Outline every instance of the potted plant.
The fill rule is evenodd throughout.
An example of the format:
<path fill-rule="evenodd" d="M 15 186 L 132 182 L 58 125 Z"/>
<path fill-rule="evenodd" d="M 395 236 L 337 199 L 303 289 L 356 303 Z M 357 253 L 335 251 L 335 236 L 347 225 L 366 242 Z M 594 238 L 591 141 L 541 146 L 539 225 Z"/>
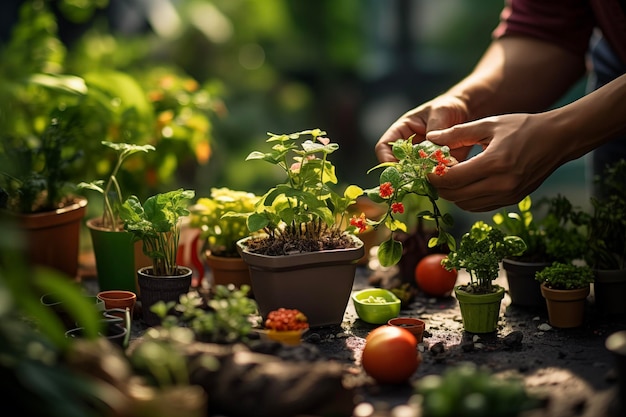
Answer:
<path fill-rule="evenodd" d="M 325 137 L 326 133 L 318 128 L 290 134 L 269 134 L 268 143 L 273 145 L 269 152 L 254 151 L 248 155 L 247 160 L 263 160 L 279 167 L 286 175 L 286 180 L 267 191 L 258 201 L 254 210 L 247 218 L 248 230 L 260 233 L 238 241 L 237 245 L 244 260 L 250 268 L 252 290 L 262 318 L 266 320 L 268 312 L 282 308 L 298 309 L 307 316 L 311 327 L 341 324 L 351 291 L 358 261 L 364 254 L 363 242 L 350 232 L 355 226 L 344 227 L 348 209 L 362 193 L 362 189 L 354 185 L 349 185 L 341 195 L 332 189 L 338 181 L 333 164 L 327 158 L 340 147 Z"/>
<path fill-rule="evenodd" d="M 2 124 L 0 146 L 0 209 L 6 210 L 20 227 L 26 242 L 26 250 L 31 264 L 47 266 L 58 270 L 73 278 L 77 277 L 80 233 L 81 222 L 86 213 L 87 199 L 74 193 L 75 186 L 71 181 L 72 167 L 80 157 L 80 152 L 75 146 L 76 132 L 74 126 L 77 121 L 73 119 L 72 108 L 54 111 L 40 121 L 46 126 L 37 136 L 19 137 Z M 58 79 L 59 83 L 71 84 L 70 79 Z M 71 94 L 81 95 L 84 91 L 74 90 Z"/>
<path fill-rule="evenodd" d="M 161 300 L 166 301 L 177 301 L 180 295 L 187 292 L 191 284 L 192 270 L 188 267 L 177 265 L 177 255 L 181 230 L 181 221 L 183 217 L 189 215 L 188 203 L 195 195 L 194 190 L 185 190 L 181 188 L 176 190 L 154 195 L 146 199 L 143 205 L 136 196 L 131 196 L 126 199 L 120 208 L 119 214 L 124 223 L 124 229 L 131 233 L 135 241 L 141 241 L 143 251 L 152 261 L 152 265 L 140 268 L 137 272 L 143 318 L 149 326 L 160 324 L 160 318 L 151 310 L 151 306 Z"/>
<path fill-rule="evenodd" d="M 240 256 L 236 242 L 250 235 L 246 222 L 246 214 L 252 212 L 259 197 L 252 193 L 223 188 L 212 188 L 210 198 L 199 198 L 197 202 L 191 209 L 190 226 L 200 229 L 200 238 L 204 243 L 205 249 L 205 259 L 212 273 L 213 285 L 225 285 L 232 284 L 239 288 L 242 284 L 251 285 L 248 267 Z"/>
<path fill-rule="evenodd" d="M 584 221 L 584 213 L 576 209 L 567 198 L 561 195 L 541 200 L 536 207 L 532 206 L 531 196 L 527 196 L 517 204 L 518 212 L 513 212 L 503 209 L 495 214 L 492 219 L 494 226 L 509 235 L 519 236 L 526 244 L 527 248 L 521 255 L 507 256 L 503 259 L 502 264 L 507 280 L 512 304 L 528 308 L 544 307 L 545 303 L 540 290 L 540 285 L 535 279 L 535 274 L 555 261 L 568 262 L 581 257 L 585 250 L 586 241 L 582 228 Z"/>
<path fill-rule="evenodd" d="M 99 180 L 88 183 L 84 182 L 79 183 L 77 187 L 96 191 L 102 195 L 103 203 L 102 215 L 88 220 L 86 224 L 90 232 L 96 263 L 98 283 L 101 291 L 112 290 L 122 290 L 138 292 L 136 281 L 136 271 L 142 266 L 146 266 L 149 262 L 148 258 L 142 255 L 140 242 L 133 241 L 133 236 L 125 231 L 123 223 L 119 215 L 120 208 L 123 203 L 123 196 L 117 175 L 124 161 L 130 156 L 138 152 L 148 152 L 156 149 L 151 145 L 137 145 L 125 143 L 115 143 L 103 140 L 101 144 L 114 150 L 117 155 L 116 162 L 107 181 Z"/>
<path fill-rule="evenodd" d="M 437 203 L 438 197 L 437 191 L 428 180 L 428 175 L 445 175 L 449 166 L 454 165 L 457 161 L 450 155 L 448 146 L 439 146 L 427 141 L 414 144 L 411 137 L 406 140 L 400 138 L 392 144 L 392 151 L 398 161 L 381 163 L 368 171 L 384 168 L 379 179 L 380 185 L 365 192 L 372 201 L 386 205 L 386 210 L 384 215 L 374 219 L 366 218 L 364 214 L 359 218 L 354 218 L 352 222 L 360 232 L 366 231 L 368 227 L 378 228 L 382 225 L 386 226 L 391 232 L 387 240 L 380 244 L 377 253 L 381 265 L 388 266 L 397 264 L 401 259 L 403 252 L 403 243 L 396 238 L 396 234 L 401 232 L 408 233 L 408 228 L 401 216 L 405 211 L 405 201 L 412 196 L 420 198 L 426 197 L 432 206 L 432 210 L 423 210 L 416 214 L 418 218 L 434 221 L 437 235 L 429 239 L 427 247 L 431 248 L 443 246 L 447 250 L 454 250 L 456 243 L 454 237 L 443 229 L 443 225 L 451 226 L 453 222 L 452 216 L 448 213 L 442 213 Z"/>
<path fill-rule="evenodd" d="M 594 279 L 593 271 L 588 266 L 569 263 L 554 262 L 553 264 L 536 273 L 536 280 L 540 282 L 542 294 L 546 300 L 550 324 L 555 327 L 564 328 L 578 327 L 583 323 L 586 299 L 590 292 L 590 285 Z"/>
<path fill-rule="evenodd" d="M 591 198 L 592 211 L 587 220 L 587 250 L 584 256 L 585 261 L 594 271 L 595 275 L 594 288 L 595 306 L 604 315 L 618 315 L 626 313 L 626 256 L 626 202 L 626 160 L 622 159 L 612 165 L 607 167 L 602 176 L 595 180 L 604 192 L 600 196 Z"/>
<path fill-rule="evenodd" d="M 506 256 L 519 255 L 527 248 L 525 242 L 518 236 L 506 235 L 499 229 L 493 227 L 482 221 L 476 221 L 468 232 L 464 234 L 457 249 L 451 252 L 441 262 L 447 270 L 457 270 L 464 269 L 470 274 L 470 282 L 465 285 L 459 285 L 454 288 L 454 292 L 459 303 L 465 330 L 472 333 L 488 333 L 496 330 L 499 316 L 501 300 L 504 296 L 504 288 L 492 282 L 499 276 L 499 264 Z"/>

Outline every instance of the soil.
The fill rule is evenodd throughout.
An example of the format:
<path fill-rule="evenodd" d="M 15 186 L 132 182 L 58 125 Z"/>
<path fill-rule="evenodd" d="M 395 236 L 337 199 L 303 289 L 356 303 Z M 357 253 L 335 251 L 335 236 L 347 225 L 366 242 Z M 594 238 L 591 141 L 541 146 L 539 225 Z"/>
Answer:
<path fill-rule="evenodd" d="M 355 246 L 355 242 L 344 234 L 334 233 L 328 232 L 308 239 L 300 237 L 294 239 L 290 239 L 288 234 L 283 236 L 271 237 L 253 237 L 246 241 L 246 247 L 249 251 L 260 254 L 270 256 L 278 256 L 296 253 L 313 252 L 343 248 L 350 248 Z"/>

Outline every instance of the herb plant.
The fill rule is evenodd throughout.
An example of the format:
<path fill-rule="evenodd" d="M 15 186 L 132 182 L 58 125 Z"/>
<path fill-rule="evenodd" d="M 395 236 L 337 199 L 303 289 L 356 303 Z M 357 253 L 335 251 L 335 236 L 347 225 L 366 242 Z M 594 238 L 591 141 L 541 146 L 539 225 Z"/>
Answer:
<path fill-rule="evenodd" d="M 406 140 L 400 139 L 393 143 L 392 150 L 398 161 L 381 163 L 368 171 L 384 168 L 380 176 L 380 185 L 373 189 L 366 191 L 367 196 L 377 203 L 385 203 L 387 207 L 386 214 L 378 220 L 366 219 L 364 215 L 360 217 L 353 216 L 350 223 L 361 231 L 365 231 L 369 225 L 376 228 L 383 224 L 389 228 L 392 232 L 388 240 L 382 242 L 378 249 L 378 258 L 382 266 L 390 266 L 399 262 L 402 255 L 402 243 L 394 238 L 394 232 L 407 232 L 407 225 L 397 216 L 404 213 L 405 207 L 403 202 L 407 196 L 414 195 L 427 198 L 432 205 L 432 209 L 418 212 L 416 217 L 434 221 L 438 235 L 429 240 L 428 246 L 432 247 L 444 245 L 450 250 L 454 250 L 456 243 L 454 237 L 443 229 L 443 225 L 451 226 L 453 222 L 452 216 L 448 213 L 442 213 L 437 204 L 438 196 L 437 190 L 432 186 L 428 179 L 428 174 L 444 175 L 449 167 L 457 162 L 450 154 L 448 146 L 438 146 L 428 141 L 412 144 L 412 137 Z"/>
<path fill-rule="evenodd" d="M 181 218 L 190 214 L 188 207 L 189 201 L 196 195 L 194 190 L 186 190 L 180 189 L 155 195 L 148 198 L 143 205 L 135 195 L 131 196 L 120 206 L 120 216 L 124 223 L 124 229 L 132 233 L 135 241 L 142 241 L 144 254 L 153 260 L 153 274 L 159 276 L 173 276 L 177 274 L 177 254 L 181 229 Z"/>
<path fill-rule="evenodd" d="M 565 263 L 555 262 L 551 265 L 536 273 L 535 279 L 550 288 L 560 290 L 568 290 L 588 287 L 594 280 L 593 270 L 589 267 L 585 265 L 577 265 L 570 263 Z"/>
<path fill-rule="evenodd" d="M 162 318 L 162 325 L 167 328 L 171 328 L 175 326 L 182 326 L 190 328 L 194 333 L 197 341 L 217 343 L 233 343 L 246 341 L 254 325 L 248 317 L 257 312 L 257 303 L 248 296 L 251 287 L 244 285 L 240 287 L 217 285 L 206 303 L 198 292 L 192 291 L 181 296 L 178 303 L 171 302 L 167 303 L 161 301 L 152 306 L 153 311 Z M 180 314 L 174 315 L 166 315 L 173 307 Z"/>
<path fill-rule="evenodd" d="M 468 292 L 483 294 L 493 292 L 494 288 L 491 282 L 499 276 L 499 264 L 505 256 L 520 255 L 526 248 L 525 242 L 518 236 L 505 235 L 502 231 L 489 225 L 482 221 L 477 221 L 472 226 L 470 231 L 464 234 L 457 249 L 449 253 L 447 257 L 442 260 L 442 264 L 447 270 L 464 269 L 470 274 L 470 282 L 464 289 Z"/>
<path fill-rule="evenodd" d="M 338 182 L 334 166 L 327 157 L 339 148 L 338 144 L 331 142 L 319 128 L 290 134 L 276 134 L 268 133 L 269 137 L 266 142 L 273 145 L 269 152 L 252 151 L 245 160 L 261 160 L 277 166 L 286 174 L 286 181 L 268 190 L 257 203 L 254 211 L 247 217 L 247 225 L 250 232 L 263 231 L 266 235 L 262 239 L 246 241 L 247 249 L 254 251 L 262 251 L 269 255 L 281 255 L 293 252 L 308 252 L 352 246 L 353 242 L 345 236 L 343 226 L 348 207 L 356 202 L 356 198 L 362 194 L 363 190 L 359 186 L 349 185 L 341 195 L 332 189 Z"/>
<path fill-rule="evenodd" d="M 104 206 L 101 225 L 104 228 L 111 231 L 117 230 L 122 227 L 119 215 L 119 208 L 123 203 L 123 198 L 120 185 L 117 179 L 117 174 L 125 159 L 131 155 L 138 152 L 148 152 L 156 149 L 151 145 L 138 145 L 123 143 L 116 143 L 105 141 L 101 141 L 102 145 L 109 147 L 117 152 L 117 161 L 105 185 L 104 180 L 99 180 L 88 183 L 84 182 L 79 183 L 78 187 L 96 191 L 103 195 L 103 202 Z"/>

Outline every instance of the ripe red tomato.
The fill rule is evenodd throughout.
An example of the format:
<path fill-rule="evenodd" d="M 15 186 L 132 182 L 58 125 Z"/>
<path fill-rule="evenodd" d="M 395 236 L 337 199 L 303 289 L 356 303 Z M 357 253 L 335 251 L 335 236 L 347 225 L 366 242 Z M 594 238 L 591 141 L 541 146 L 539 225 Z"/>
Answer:
<path fill-rule="evenodd" d="M 436 297 L 446 297 L 450 295 L 456 283 L 457 277 L 457 270 L 447 271 L 441 264 L 441 260 L 448 256 L 444 254 L 429 254 L 422 258 L 417 265 L 415 271 L 415 279 L 418 286 L 424 293 Z"/>
<path fill-rule="evenodd" d="M 398 327 L 384 325 L 374 330 L 367 336 L 365 345 L 362 354 L 361 362 L 365 372 L 379 383 L 399 384 L 406 382 L 418 368 L 421 362 L 421 356 L 417 350 L 417 340 L 408 330 Z"/>

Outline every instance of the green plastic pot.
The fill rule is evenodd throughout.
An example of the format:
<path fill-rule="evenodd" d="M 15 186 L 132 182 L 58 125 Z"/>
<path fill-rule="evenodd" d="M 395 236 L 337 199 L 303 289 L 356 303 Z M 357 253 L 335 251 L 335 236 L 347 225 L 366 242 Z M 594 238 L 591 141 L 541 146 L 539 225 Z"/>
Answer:
<path fill-rule="evenodd" d="M 493 286 L 498 290 L 490 294 L 474 294 L 461 290 L 462 286 L 457 286 L 454 290 L 460 307 L 464 328 L 467 332 L 474 333 L 490 333 L 496 331 L 500 312 L 500 305 L 505 293 L 504 288 L 497 286 Z"/>

